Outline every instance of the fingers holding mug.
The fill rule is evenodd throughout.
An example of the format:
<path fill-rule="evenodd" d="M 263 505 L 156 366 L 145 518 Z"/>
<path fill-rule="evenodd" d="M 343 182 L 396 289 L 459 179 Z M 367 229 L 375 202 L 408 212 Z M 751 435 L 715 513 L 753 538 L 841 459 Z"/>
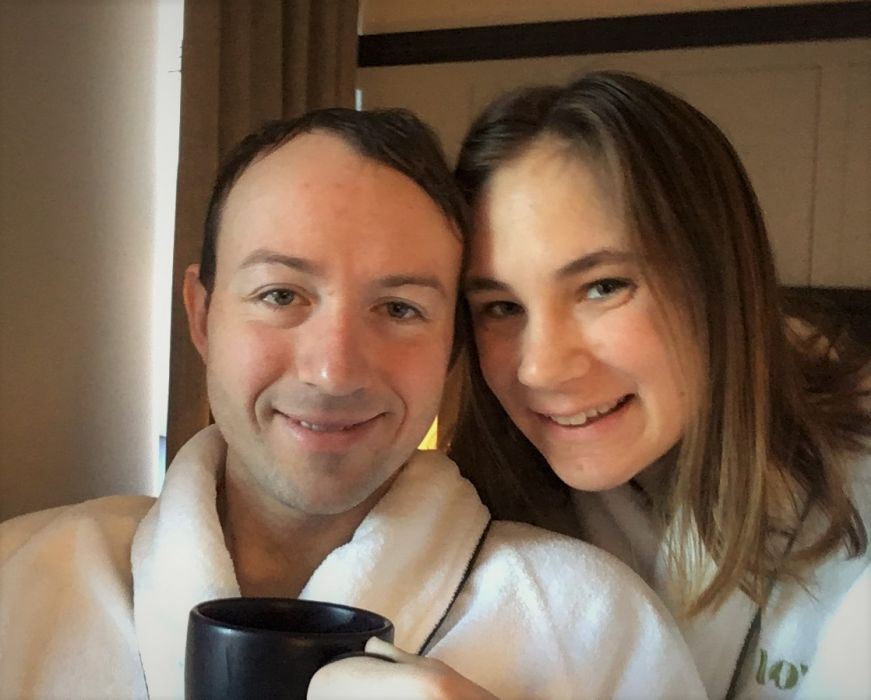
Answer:
<path fill-rule="evenodd" d="M 440 661 L 408 653 L 389 643 L 377 638 L 372 638 L 367 642 L 364 653 L 351 655 L 322 667 L 312 678 L 308 693 L 308 700 L 367 700 L 371 699 L 394 700 L 417 698 L 424 700 L 497 700 L 494 696 Z"/>

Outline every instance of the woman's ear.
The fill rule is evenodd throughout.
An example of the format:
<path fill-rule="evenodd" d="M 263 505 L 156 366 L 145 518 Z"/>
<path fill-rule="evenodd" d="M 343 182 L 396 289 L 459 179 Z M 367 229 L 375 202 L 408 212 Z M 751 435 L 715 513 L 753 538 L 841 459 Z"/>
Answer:
<path fill-rule="evenodd" d="M 204 362 L 207 362 L 208 346 L 207 340 L 208 334 L 207 318 L 208 308 L 208 294 L 199 279 L 199 265 L 193 264 L 188 266 L 185 272 L 183 288 L 183 299 L 187 314 L 189 332 L 192 341 Z"/>

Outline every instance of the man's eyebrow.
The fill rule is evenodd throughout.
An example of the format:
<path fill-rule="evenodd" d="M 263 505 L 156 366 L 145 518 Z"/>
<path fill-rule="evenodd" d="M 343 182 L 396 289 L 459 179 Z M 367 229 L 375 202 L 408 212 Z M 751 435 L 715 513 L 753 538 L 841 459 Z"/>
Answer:
<path fill-rule="evenodd" d="M 439 279 L 435 277 L 419 275 L 390 275 L 378 279 L 375 284 L 376 287 L 391 289 L 409 285 L 425 287 L 434 289 L 443 296 L 447 297 L 447 291 Z"/>
<path fill-rule="evenodd" d="M 307 259 L 283 254 L 267 249 L 258 249 L 247 255 L 238 268 L 242 269 L 260 264 L 279 264 L 298 271 L 314 275 L 318 274 L 320 270 L 319 266 Z"/>

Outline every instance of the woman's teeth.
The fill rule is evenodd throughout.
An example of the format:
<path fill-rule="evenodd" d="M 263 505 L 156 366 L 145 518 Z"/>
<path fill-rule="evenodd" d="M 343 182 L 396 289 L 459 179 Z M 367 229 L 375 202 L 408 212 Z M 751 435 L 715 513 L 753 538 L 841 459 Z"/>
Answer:
<path fill-rule="evenodd" d="M 549 415 L 548 418 L 561 426 L 581 426 L 592 420 L 609 413 L 613 411 L 624 404 L 629 397 L 625 396 L 617 400 L 571 416 L 559 416 Z"/>

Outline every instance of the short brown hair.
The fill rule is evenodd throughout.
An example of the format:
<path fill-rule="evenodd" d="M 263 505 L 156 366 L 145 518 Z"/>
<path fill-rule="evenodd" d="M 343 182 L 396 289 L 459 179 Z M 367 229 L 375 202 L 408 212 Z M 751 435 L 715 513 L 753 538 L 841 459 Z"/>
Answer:
<path fill-rule="evenodd" d="M 206 215 L 200 265 L 199 278 L 208 293 L 213 290 L 216 261 L 216 248 L 222 210 L 231 190 L 240 177 L 254 162 L 276 150 L 299 135 L 315 132 L 321 132 L 336 136 L 361 155 L 391 168 L 410 178 L 429 195 L 463 239 L 468 231 L 466 206 L 447 164 L 438 138 L 431 129 L 410 111 L 403 109 L 360 111 L 344 108 L 328 108 L 311 111 L 295 119 L 270 121 L 240 141 L 228 155 L 216 177 Z"/>

